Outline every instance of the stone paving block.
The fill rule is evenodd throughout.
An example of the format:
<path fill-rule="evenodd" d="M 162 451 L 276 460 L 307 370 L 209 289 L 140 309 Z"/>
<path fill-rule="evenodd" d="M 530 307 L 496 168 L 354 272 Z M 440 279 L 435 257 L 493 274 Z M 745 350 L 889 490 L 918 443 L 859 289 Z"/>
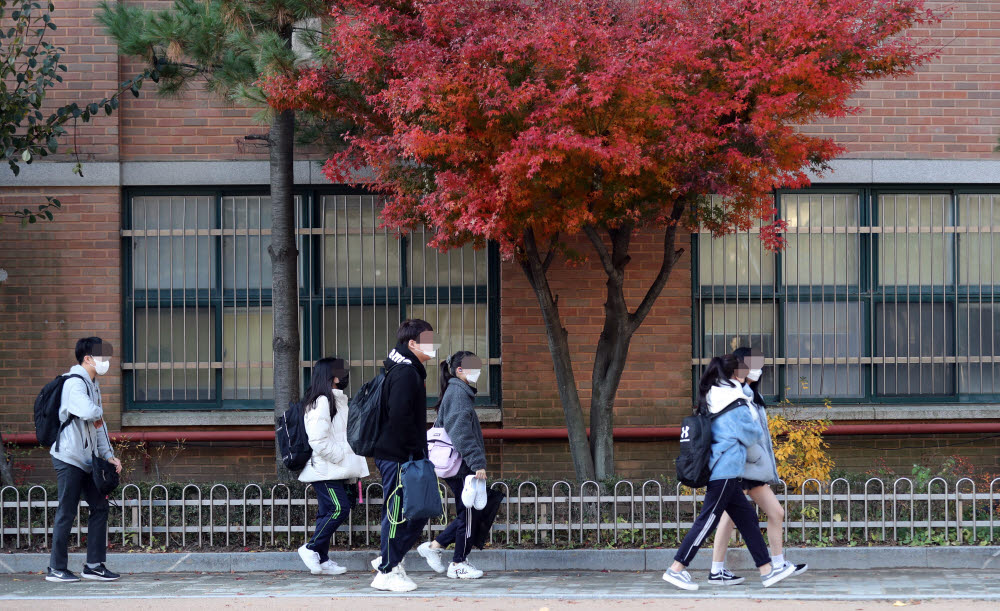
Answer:
<path fill-rule="evenodd" d="M 918 548 L 893 547 L 837 548 L 788 548 L 785 553 L 788 560 L 797 563 L 808 563 L 813 570 L 932 568 L 944 566 L 959 569 L 1000 569 L 1000 546 L 955 546 Z M 572 570 L 599 571 L 641 571 L 662 572 L 672 561 L 675 549 L 622 550 L 518 550 L 489 549 L 472 551 L 468 559 L 483 571 L 549 571 Z M 125 574 L 201 572 L 216 573 L 266 571 L 304 571 L 301 561 L 296 552 L 181 552 L 177 553 L 113 553 L 108 556 L 108 567 Z M 0 574 L 43 572 L 50 561 L 47 553 L 11 553 L 0 555 Z M 330 557 L 353 572 L 371 572 L 370 562 L 379 554 L 377 550 L 332 551 Z M 746 572 L 755 570 L 752 559 L 744 547 L 729 549 L 726 565 L 733 570 Z M 425 560 L 413 549 L 406 557 L 407 572 L 432 572 Z M 711 548 L 702 548 L 689 568 L 694 572 L 708 571 L 711 560 Z M 72 553 L 68 564 L 72 571 L 81 571 L 86 554 Z M 450 563 L 452 551 L 445 551 L 443 560 Z"/>

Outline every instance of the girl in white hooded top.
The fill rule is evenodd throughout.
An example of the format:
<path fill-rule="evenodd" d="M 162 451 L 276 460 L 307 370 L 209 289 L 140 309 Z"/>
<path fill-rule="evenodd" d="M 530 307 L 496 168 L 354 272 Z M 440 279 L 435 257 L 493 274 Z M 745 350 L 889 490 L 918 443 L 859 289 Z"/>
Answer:
<path fill-rule="evenodd" d="M 346 432 L 348 413 L 348 402 L 344 390 L 348 384 L 349 371 L 343 359 L 325 358 L 316 362 L 312 372 L 312 383 L 303 400 L 305 406 L 304 423 L 313 455 L 298 477 L 299 481 L 312 483 L 319 506 L 314 536 L 297 551 L 306 566 L 313 574 L 337 575 L 346 572 L 346 568 L 339 565 L 328 557 L 330 542 L 338 527 L 348 519 L 350 510 L 357 499 L 357 492 L 354 486 L 358 479 L 369 475 L 367 461 L 353 453 L 347 441 Z"/>

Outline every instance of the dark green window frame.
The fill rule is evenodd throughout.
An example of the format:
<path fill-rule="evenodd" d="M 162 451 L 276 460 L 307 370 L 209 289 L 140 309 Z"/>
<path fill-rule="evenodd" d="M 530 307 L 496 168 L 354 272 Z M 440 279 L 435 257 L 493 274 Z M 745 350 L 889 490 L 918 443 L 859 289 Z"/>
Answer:
<path fill-rule="evenodd" d="M 760 304 L 774 308 L 773 354 L 767 355 L 779 361 L 766 369 L 765 376 L 773 376 L 773 383 L 765 397 L 771 404 L 791 400 L 797 405 L 850 405 L 873 404 L 954 404 L 995 402 L 999 394 L 963 391 L 960 380 L 959 333 L 969 332 L 967 327 L 960 328 L 960 307 L 966 306 L 1000 307 L 1000 270 L 989 284 L 961 284 L 960 279 L 960 237 L 972 234 L 946 228 L 959 226 L 959 199 L 964 195 L 1000 196 L 1000 188 L 974 185 L 948 186 L 880 185 L 860 188 L 856 185 L 830 185 L 818 188 L 776 191 L 776 205 L 783 218 L 786 211 L 782 198 L 790 195 L 851 194 L 858 196 L 858 279 L 857 285 L 792 286 L 784 283 L 783 267 L 787 254 L 783 251 L 774 254 L 774 274 L 771 282 L 738 286 L 728 285 L 701 285 L 701 274 L 699 234 L 692 234 L 692 279 L 693 311 L 692 338 L 694 380 L 698 379 L 710 355 L 706 353 L 706 306 L 719 305 L 751 307 Z M 785 305 L 795 303 L 860 304 L 860 395 L 856 397 L 791 397 L 786 389 L 795 381 L 787 380 Z M 880 394 L 876 392 L 886 367 L 875 362 L 879 356 L 873 353 L 877 306 L 895 306 L 945 304 L 951 309 L 944 350 L 949 362 L 936 364 L 938 372 L 950 367 L 952 392 L 929 394 Z M 870 229 L 879 226 L 880 195 L 945 195 L 948 217 L 942 234 L 950 236 L 944 246 L 951 266 L 949 281 L 935 284 L 880 285 L 879 231 Z M 993 346 L 993 356 L 972 357 L 992 361 L 993 385 L 1000 374 L 996 361 L 1000 348 Z M 1000 234 L 1000 226 L 994 224 L 987 236 Z"/>
<path fill-rule="evenodd" d="M 401 319 L 407 318 L 410 304 L 433 306 L 481 304 L 486 306 L 486 333 L 488 346 L 489 392 L 476 397 L 477 406 L 499 407 L 501 399 L 500 330 L 499 291 L 500 287 L 499 250 L 493 243 L 478 255 L 486 258 L 486 284 L 459 286 L 416 286 L 410 283 L 408 237 L 401 238 L 399 284 L 393 286 L 325 287 L 321 268 L 323 236 L 311 231 L 322 227 L 321 197 L 334 195 L 371 196 L 368 191 L 340 186 L 319 188 L 297 187 L 299 227 L 299 298 L 302 352 L 303 385 L 309 384 L 310 364 L 323 356 L 324 308 L 332 306 L 398 306 Z M 167 196 L 211 197 L 215 207 L 220 210 L 222 197 L 267 197 L 267 189 L 234 186 L 206 188 L 128 188 L 123 190 L 122 282 L 123 308 L 123 385 L 126 410 L 180 410 L 203 411 L 226 410 L 273 410 L 272 399 L 224 398 L 223 371 L 217 368 L 207 368 L 214 393 L 213 399 L 136 401 L 135 343 L 133 337 L 136 321 L 133 313 L 148 307 L 200 308 L 210 306 L 214 322 L 211 361 L 221 362 L 222 356 L 225 311 L 235 308 L 269 308 L 272 304 L 271 288 L 251 289 L 223 288 L 222 238 L 214 237 L 210 240 L 214 253 L 215 277 L 211 288 L 135 291 L 133 287 L 132 226 L 133 198 Z M 436 402 L 437 389 L 428 386 L 428 407 Z M 364 380 L 351 380 L 351 391 L 356 390 Z M 433 367 L 441 358 L 441 354 L 426 366 Z M 390 331 L 394 337 L 396 321 L 390 321 L 393 327 Z M 271 286 L 268 277 L 262 286 Z M 372 376 L 378 367 L 371 367 Z"/>

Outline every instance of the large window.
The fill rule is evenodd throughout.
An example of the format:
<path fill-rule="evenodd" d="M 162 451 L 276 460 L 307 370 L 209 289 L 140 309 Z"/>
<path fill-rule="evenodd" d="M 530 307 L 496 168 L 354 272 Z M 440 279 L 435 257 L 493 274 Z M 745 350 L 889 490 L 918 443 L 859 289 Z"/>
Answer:
<path fill-rule="evenodd" d="M 997 360 L 1000 353 L 1000 271 L 994 272 L 1000 262 L 1000 195 L 947 190 L 918 192 L 899 190 L 815 190 L 777 193 L 778 211 L 788 224 L 786 248 L 775 255 L 764 250 L 755 231 L 714 239 L 705 232 L 696 236 L 694 369 L 697 376 L 710 357 L 743 345 L 759 346 L 770 358 L 764 391 L 773 399 L 789 399 L 797 403 L 814 403 L 827 399 L 835 403 L 888 402 L 947 402 L 986 400 L 1000 388 Z"/>
<path fill-rule="evenodd" d="M 137 409 L 271 409 L 273 399 L 271 265 L 268 250 L 271 232 L 270 198 L 252 192 L 137 192 L 127 194 L 124 236 L 126 275 L 125 311 L 126 339 L 125 362 L 127 407 Z M 393 344 L 399 321 L 410 317 L 424 318 L 434 326 L 441 344 L 440 356 L 462 349 L 477 352 L 487 364 L 479 383 L 479 404 L 497 404 L 499 398 L 498 257 L 495 248 L 477 251 L 470 248 L 444 253 L 425 247 L 431 236 L 426 230 L 404 238 L 379 228 L 381 199 L 357 192 L 309 192 L 296 196 L 303 383 L 308 380 L 310 362 L 327 355 L 349 360 L 353 388 L 375 375 Z M 437 369 L 428 363 L 428 394 L 433 401 L 438 389 Z"/>

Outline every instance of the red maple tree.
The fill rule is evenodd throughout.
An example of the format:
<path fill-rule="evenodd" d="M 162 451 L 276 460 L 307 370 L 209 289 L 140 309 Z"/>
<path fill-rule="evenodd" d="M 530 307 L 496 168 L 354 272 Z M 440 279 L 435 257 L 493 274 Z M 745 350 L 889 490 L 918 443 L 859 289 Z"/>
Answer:
<path fill-rule="evenodd" d="M 359 182 L 388 196 L 383 221 L 404 231 L 423 224 L 436 232 L 432 245 L 444 249 L 496 241 L 504 257 L 516 259 L 535 292 L 544 317 L 577 476 L 583 480 L 613 476 L 613 405 L 632 339 L 662 291 L 681 252 L 676 234 L 706 228 L 720 235 L 763 222 L 762 238 L 770 249 L 781 248 L 782 221 L 775 219 L 773 189 L 808 185 L 807 170 L 820 170 L 843 149 L 831 140 L 801 133 L 796 127 L 822 117 L 839 117 L 856 111 L 848 100 L 866 81 L 909 73 L 934 53 L 906 34 L 910 26 L 938 19 L 918 0 L 346 0 L 334 4 L 329 54 L 322 65 L 303 68 L 297 75 L 271 79 L 264 86 L 274 109 L 306 108 L 355 123 L 344 149 L 331 156 L 323 170 L 333 182 Z M 604 326 L 596 346 L 593 368 L 589 444 L 565 330 L 546 274 L 556 256 L 564 256 L 566 239 L 585 235 L 607 277 Z M 639 230 L 659 232 L 664 245 L 661 267 L 640 305 L 630 310 L 622 293 L 632 239 Z"/>

